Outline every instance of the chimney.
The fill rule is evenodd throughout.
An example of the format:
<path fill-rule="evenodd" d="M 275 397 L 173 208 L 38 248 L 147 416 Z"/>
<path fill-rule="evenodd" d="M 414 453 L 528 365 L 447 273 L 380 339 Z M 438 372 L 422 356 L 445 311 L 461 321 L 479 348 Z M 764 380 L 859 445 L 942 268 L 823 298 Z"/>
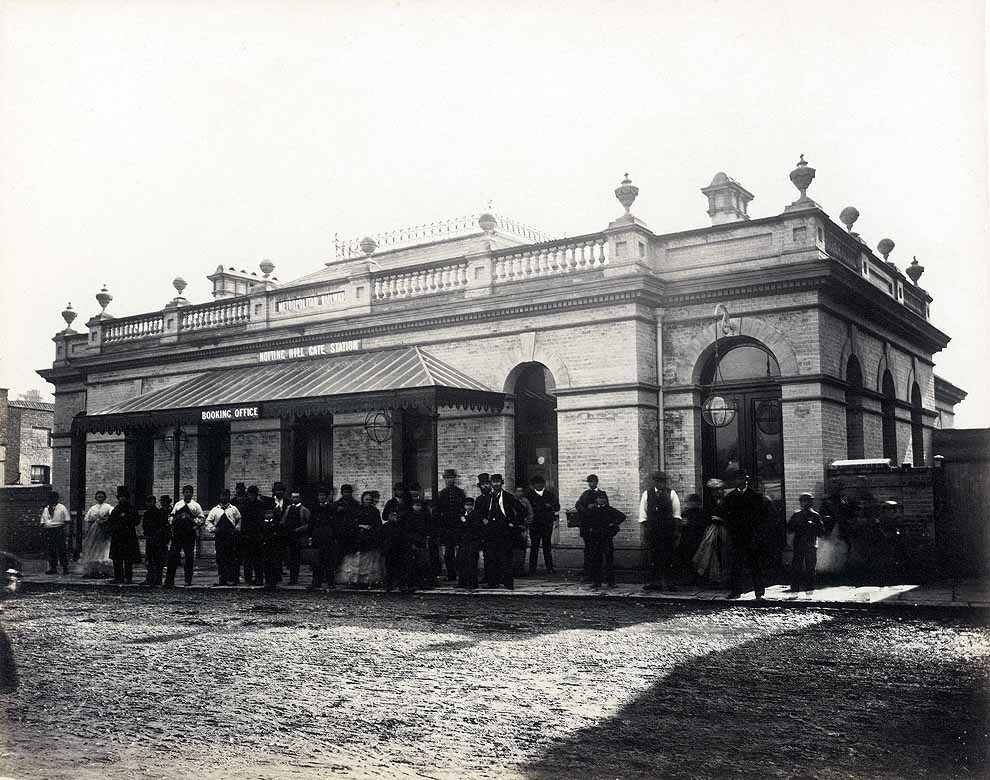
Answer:
<path fill-rule="evenodd" d="M 707 187 L 701 189 L 701 192 L 707 196 L 709 203 L 708 213 L 712 221 L 712 225 L 718 225 L 733 222 L 748 220 L 747 205 L 755 197 L 738 183 L 723 172 L 718 172 Z"/>

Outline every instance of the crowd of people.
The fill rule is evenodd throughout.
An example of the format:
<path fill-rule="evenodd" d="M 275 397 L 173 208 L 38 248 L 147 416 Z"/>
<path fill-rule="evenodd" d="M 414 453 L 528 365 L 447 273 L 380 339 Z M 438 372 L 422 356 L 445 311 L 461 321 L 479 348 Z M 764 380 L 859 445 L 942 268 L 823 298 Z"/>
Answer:
<path fill-rule="evenodd" d="M 237 483 L 234 494 L 224 489 L 217 505 L 206 511 L 193 499 L 194 487 L 184 485 L 180 501 L 148 496 L 142 513 L 131 503 L 127 487 L 118 487 L 114 507 L 100 490 L 85 517 L 88 529 L 79 551 L 83 577 L 111 577 L 118 583 L 133 583 L 133 565 L 142 559 L 137 528 L 143 532 L 147 587 L 174 587 L 181 562 L 186 587 L 193 583 L 197 542 L 203 536 L 214 539 L 219 586 L 246 584 L 273 590 L 281 583 L 298 585 L 302 565 L 308 564 L 313 575 L 308 588 L 318 590 L 345 586 L 407 591 L 432 588 L 442 576 L 464 589 L 514 587 L 514 578 L 527 572 L 536 573 L 541 551 L 546 573 L 555 573 L 552 538 L 561 507 L 557 496 L 539 475 L 509 491 L 501 474 L 478 474 L 476 497 L 457 487 L 457 472 L 449 469 L 443 473 L 444 486 L 432 501 L 425 498 L 419 484 L 395 483 L 391 497 L 379 509 L 380 493 L 369 490 L 356 497 L 352 485 L 342 485 L 338 497 L 330 486 L 319 486 L 315 503 L 305 506 L 300 495 L 276 481 L 267 497 L 256 486 Z M 681 579 L 728 586 L 730 599 L 740 596 L 747 571 L 758 600 L 765 594 L 766 569 L 776 535 L 773 505 L 745 473 L 734 474 L 729 488 L 719 480 L 708 481 L 708 510 L 698 494 L 689 494 L 683 506 L 662 470 L 651 474 L 652 486 L 641 494 L 638 518 L 647 559 L 647 590 L 673 591 Z M 611 505 L 596 475 L 591 473 L 568 521 L 578 526 L 584 545 L 583 579 L 594 588 L 615 587 L 614 541 L 627 517 Z M 812 508 L 813 496 L 805 492 L 785 529 L 793 533 L 791 590 L 814 589 L 818 540 L 830 530 L 822 516 Z M 54 491 L 40 518 L 48 543 L 49 573 L 68 572 L 65 531 L 70 516 Z"/>

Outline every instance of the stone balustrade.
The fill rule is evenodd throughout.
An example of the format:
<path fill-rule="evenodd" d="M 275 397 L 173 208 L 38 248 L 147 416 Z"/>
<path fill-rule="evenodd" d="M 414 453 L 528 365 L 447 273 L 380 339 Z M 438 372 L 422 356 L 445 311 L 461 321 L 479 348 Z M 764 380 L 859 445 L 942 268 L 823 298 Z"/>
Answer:
<path fill-rule="evenodd" d="M 455 291 L 465 288 L 468 283 L 468 263 L 464 261 L 405 271 L 380 272 L 373 276 L 373 296 L 375 301 L 387 301 Z"/>
<path fill-rule="evenodd" d="M 129 341 L 160 336 L 163 331 L 163 314 L 159 313 L 139 315 L 131 317 L 115 319 L 106 322 L 103 327 L 103 343 L 109 345 Z"/>
<path fill-rule="evenodd" d="M 233 299 L 224 301 L 189 307 L 180 309 L 179 332 L 188 332 L 206 329 L 213 329 L 231 327 L 248 323 L 250 319 L 250 308 L 249 301 L 245 299 Z"/>
<path fill-rule="evenodd" d="M 494 257 L 493 280 L 495 284 L 583 271 L 604 269 L 609 263 L 608 239 L 604 234 L 593 234 L 585 236 L 497 251 Z"/>

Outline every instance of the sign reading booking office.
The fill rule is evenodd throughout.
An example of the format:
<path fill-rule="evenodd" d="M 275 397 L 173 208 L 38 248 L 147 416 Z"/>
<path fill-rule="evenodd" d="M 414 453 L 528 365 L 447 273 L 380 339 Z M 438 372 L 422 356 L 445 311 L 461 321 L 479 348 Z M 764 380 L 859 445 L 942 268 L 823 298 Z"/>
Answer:
<path fill-rule="evenodd" d="M 243 406 L 241 407 L 232 407 L 216 409 L 203 410 L 199 413 L 201 422 L 225 422 L 234 420 L 257 419 L 261 416 L 259 406 Z"/>

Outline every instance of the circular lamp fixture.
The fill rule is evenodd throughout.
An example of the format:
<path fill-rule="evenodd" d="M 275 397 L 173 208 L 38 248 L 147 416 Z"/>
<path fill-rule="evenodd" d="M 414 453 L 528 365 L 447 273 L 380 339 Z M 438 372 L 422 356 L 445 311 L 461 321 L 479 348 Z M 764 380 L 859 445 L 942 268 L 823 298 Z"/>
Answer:
<path fill-rule="evenodd" d="M 380 445 L 391 439 L 393 428 L 391 417 L 386 410 L 379 411 L 371 412 L 367 415 L 364 425 L 364 430 L 370 439 Z"/>
<path fill-rule="evenodd" d="M 720 395 L 711 395 L 702 405 L 702 418 L 707 424 L 717 428 L 726 426 L 733 422 L 737 413 L 737 404 L 735 399 L 724 397 Z"/>

